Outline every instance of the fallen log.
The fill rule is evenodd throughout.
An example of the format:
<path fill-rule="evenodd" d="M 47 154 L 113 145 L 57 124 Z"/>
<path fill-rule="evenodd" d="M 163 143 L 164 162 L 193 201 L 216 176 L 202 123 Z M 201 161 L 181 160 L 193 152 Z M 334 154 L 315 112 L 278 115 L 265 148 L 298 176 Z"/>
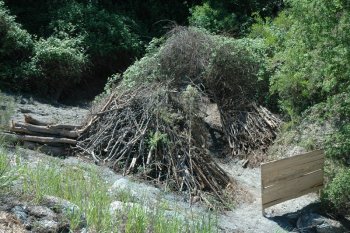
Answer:
<path fill-rule="evenodd" d="M 68 130 L 45 126 L 34 125 L 26 123 L 22 123 L 12 122 L 12 124 L 11 131 L 28 134 L 30 135 L 34 133 L 39 133 L 52 135 L 65 137 L 72 138 L 77 138 L 79 135 L 78 131 L 70 131 Z"/>
<path fill-rule="evenodd" d="M 42 126 L 46 126 L 50 124 L 51 123 L 44 122 L 36 119 L 29 115 L 25 114 L 24 113 L 24 117 L 25 123 L 36 125 Z"/>
<path fill-rule="evenodd" d="M 74 130 L 81 128 L 81 126 L 79 125 L 61 124 L 57 124 L 49 123 L 38 120 L 31 116 L 26 114 L 24 114 L 24 117 L 25 123 L 38 126 L 46 126 L 49 128 L 57 129 Z"/>
<path fill-rule="evenodd" d="M 9 138 L 14 139 L 25 142 L 25 141 L 32 142 L 36 142 L 46 144 L 61 144 L 76 145 L 77 141 L 73 139 L 66 138 L 50 137 L 35 136 L 29 135 L 23 135 L 7 133 L 1 133 L 1 135 Z"/>
<path fill-rule="evenodd" d="M 59 124 L 55 124 L 57 125 L 48 125 L 47 127 L 51 129 L 58 129 L 73 130 L 79 130 L 77 129 L 81 128 L 81 126 L 75 125 Z"/>

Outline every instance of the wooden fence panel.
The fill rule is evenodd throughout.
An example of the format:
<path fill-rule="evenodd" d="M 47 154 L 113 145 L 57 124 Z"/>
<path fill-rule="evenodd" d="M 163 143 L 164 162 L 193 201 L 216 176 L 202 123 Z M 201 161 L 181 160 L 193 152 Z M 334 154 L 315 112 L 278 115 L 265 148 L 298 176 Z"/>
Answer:
<path fill-rule="evenodd" d="M 262 200 L 262 207 L 263 211 L 266 208 L 285 201 L 304 195 L 308 193 L 317 191 L 323 187 L 323 178 L 324 154 L 323 150 L 317 150 L 309 153 L 297 155 L 292 157 L 279 160 L 267 163 L 261 165 L 261 178 Z"/>

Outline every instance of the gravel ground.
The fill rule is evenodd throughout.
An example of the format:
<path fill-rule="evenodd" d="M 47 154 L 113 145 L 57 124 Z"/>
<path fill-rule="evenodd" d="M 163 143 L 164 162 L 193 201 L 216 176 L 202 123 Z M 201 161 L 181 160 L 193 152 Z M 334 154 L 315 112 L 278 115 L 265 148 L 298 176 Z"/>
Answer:
<path fill-rule="evenodd" d="M 257 232 L 262 233 L 269 233 L 290 231 L 293 232 L 294 226 L 290 224 L 290 214 L 293 213 L 299 215 L 309 204 L 317 202 L 318 198 L 317 194 L 311 194 L 273 206 L 265 210 L 265 216 L 262 215 L 261 198 L 260 168 L 242 168 L 242 161 L 236 160 L 238 161 L 232 161 L 224 164 L 220 164 L 222 168 L 235 178 L 239 185 L 249 192 L 251 201 L 249 202 L 239 203 L 235 209 L 227 212 L 220 216 L 219 226 L 223 232 L 240 232 L 253 233 Z"/>
<path fill-rule="evenodd" d="M 24 121 L 24 114 L 27 114 L 39 120 L 50 123 L 56 123 L 69 124 L 80 125 L 85 120 L 89 113 L 89 105 L 75 106 L 68 106 L 60 104 L 56 104 L 54 105 L 40 101 L 29 98 L 23 97 L 19 97 L 16 105 L 14 114 L 11 120 L 18 121 Z"/>

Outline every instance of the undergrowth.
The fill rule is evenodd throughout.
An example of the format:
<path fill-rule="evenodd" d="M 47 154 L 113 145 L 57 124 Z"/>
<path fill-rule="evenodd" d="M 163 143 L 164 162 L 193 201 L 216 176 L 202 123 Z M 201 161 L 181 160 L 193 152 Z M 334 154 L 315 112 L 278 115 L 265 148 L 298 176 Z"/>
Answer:
<path fill-rule="evenodd" d="M 122 211 L 110 212 L 110 205 L 113 201 L 118 200 L 126 202 L 134 199 L 131 193 L 123 191 L 117 192 L 115 198 L 109 191 L 109 185 L 102 178 L 100 173 L 94 168 L 87 167 L 66 165 L 57 160 L 52 159 L 47 161 L 36 164 L 21 164 L 20 174 L 21 178 L 20 183 L 22 184 L 21 191 L 23 196 L 39 204 L 44 195 L 49 195 L 59 197 L 69 201 L 77 205 L 79 210 L 67 214 L 72 230 L 78 230 L 81 224 L 81 216 L 85 216 L 89 230 L 93 232 L 127 232 L 131 233 L 154 232 L 158 233 L 165 232 L 169 233 L 186 232 L 215 232 L 216 221 L 207 217 L 203 217 L 200 219 L 193 218 L 185 219 L 181 218 L 180 213 L 176 210 L 174 215 L 169 217 L 165 214 L 168 208 L 165 203 L 160 202 L 151 209 L 142 204 L 125 207 Z"/>

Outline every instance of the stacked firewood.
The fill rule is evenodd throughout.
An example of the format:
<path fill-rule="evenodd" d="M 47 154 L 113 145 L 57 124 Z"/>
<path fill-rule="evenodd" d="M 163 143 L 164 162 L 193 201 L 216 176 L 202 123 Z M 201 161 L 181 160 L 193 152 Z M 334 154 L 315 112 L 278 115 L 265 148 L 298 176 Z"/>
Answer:
<path fill-rule="evenodd" d="M 67 154 L 70 146 L 75 146 L 77 143 L 77 139 L 79 135 L 83 133 L 82 127 L 78 125 L 60 124 L 55 124 L 44 122 L 34 118 L 29 115 L 24 115 L 24 122 L 18 122 L 12 121 L 8 132 L 5 133 L 5 135 L 18 141 L 22 142 L 25 147 L 32 149 L 38 149 L 44 152 L 55 155 L 63 155 Z"/>

